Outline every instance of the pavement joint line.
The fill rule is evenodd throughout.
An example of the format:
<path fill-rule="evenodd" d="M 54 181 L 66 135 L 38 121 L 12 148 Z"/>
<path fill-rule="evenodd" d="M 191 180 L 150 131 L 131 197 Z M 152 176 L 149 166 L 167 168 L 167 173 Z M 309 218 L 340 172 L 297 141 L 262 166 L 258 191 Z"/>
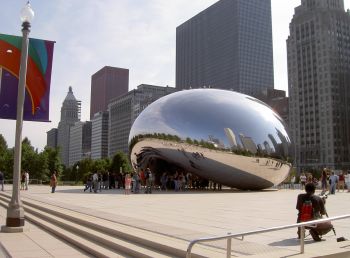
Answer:
<path fill-rule="evenodd" d="M 289 199 L 293 201 L 293 203 L 289 203 L 289 205 L 285 205 L 284 211 L 289 211 L 289 212 L 285 212 L 281 211 L 280 210 L 279 215 L 288 218 L 288 216 L 290 217 L 290 211 L 293 211 L 294 209 L 294 201 L 297 194 L 301 193 L 303 191 L 297 190 L 292 190 L 288 191 L 288 195 L 286 193 L 286 191 L 282 190 L 277 194 L 273 196 L 274 200 L 277 200 L 276 205 L 283 205 L 286 201 L 287 199 L 287 204 Z M 345 205 L 344 207 L 344 201 L 349 200 L 350 195 L 348 194 L 338 194 L 338 192 L 336 196 L 329 196 L 327 203 L 329 202 L 330 209 L 328 212 L 335 216 L 340 215 L 345 213 L 349 213 L 350 209 Z M 270 215 L 268 211 L 264 210 L 259 210 L 259 207 L 253 209 L 252 208 L 250 213 L 245 213 L 244 209 L 243 208 L 243 213 L 250 216 L 248 217 L 252 218 L 246 221 L 255 221 L 254 216 L 258 213 L 261 217 L 262 218 L 257 220 L 257 223 L 253 223 L 253 227 L 254 225 L 258 225 L 260 224 L 265 222 L 263 221 L 268 221 L 266 227 L 270 227 L 271 223 L 275 225 L 279 222 L 281 222 L 281 224 L 285 224 L 286 219 L 279 219 L 277 216 L 276 219 Z M 92 203 L 93 207 L 96 203 L 97 210 L 96 208 L 96 213 L 93 215 L 87 214 L 87 215 L 96 217 L 101 218 L 102 215 L 103 219 L 107 219 L 103 217 L 106 214 L 108 214 L 115 217 L 108 217 L 108 220 L 112 222 L 113 223 L 120 223 L 113 220 L 120 214 L 114 213 L 116 214 L 110 213 L 105 213 L 105 211 L 108 211 L 112 209 L 110 209 L 97 204 L 98 198 L 94 198 Z M 234 196 L 244 196 L 244 198 L 248 198 L 247 202 L 243 202 L 248 204 L 246 205 L 251 205 L 257 202 L 259 202 L 263 201 L 266 196 L 266 192 L 264 193 L 243 193 L 239 193 L 232 195 L 234 199 L 235 198 L 237 197 Z M 339 226 L 339 229 L 338 236 L 342 236 L 343 233 L 346 238 L 350 238 L 348 237 L 349 227 L 349 223 L 346 221 L 339 223 L 335 222 L 337 230 Z M 331 236 L 327 236 L 327 240 L 329 240 L 329 241 L 322 243 L 327 245 L 320 245 L 318 243 L 314 243 L 310 244 L 310 248 L 308 244 L 308 246 L 306 252 L 309 248 L 311 252 L 313 248 L 315 247 L 319 249 L 322 246 L 329 249 L 333 248 L 337 245 L 332 246 L 327 244 L 331 244 L 331 242 L 335 241 L 335 237 Z M 214 196 L 219 196 L 226 199 L 232 198 L 230 194 L 222 194 L 218 193 L 210 194 L 207 193 L 205 196 L 201 197 L 197 195 L 196 198 L 190 195 L 189 196 L 190 199 L 194 200 L 198 198 L 202 198 L 207 199 L 207 196 L 210 200 L 214 200 L 218 199 Z M 29 192 L 28 193 L 29 194 L 33 196 L 37 196 L 39 195 L 43 198 L 48 197 L 46 204 L 51 204 L 53 200 L 55 202 L 60 199 L 58 199 L 54 196 L 49 194 L 44 194 L 41 192 L 36 191 L 35 193 Z M 147 210 L 149 205 L 149 200 L 156 200 L 152 203 L 157 203 L 156 199 L 157 200 L 162 200 L 163 197 L 160 195 L 155 195 L 150 198 L 145 198 L 145 202 L 147 205 L 145 206 L 147 209 L 142 212 L 147 212 L 144 214 L 149 214 Z M 256 242 L 254 239 L 263 239 L 262 243 L 271 243 L 272 239 L 276 237 L 274 233 L 270 235 L 262 236 L 264 238 L 253 238 L 253 243 Z M 120 199 L 122 204 L 125 201 L 132 201 L 134 200 L 130 197 L 127 199 L 120 195 L 116 195 L 117 198 L 111 198 L 107 200 L 116 200 L 118 201 L 113 201 L 113 204 L 118 203 Z M 225 212 L 231 213 L 230 217 L 236 218 L 236 215 L 239 219 L 240 213 L 242 212 L 240 208 L 239 210 L 240 212 L 232 212 L 238 209 L 226 209 L 227 211 Z M 73 200 L 75 201 L 84 200 L 88 199 L 87 196 L 82 197 L 82 195 L 78 196 L 79 195 L 74 195 L 74 190 L 71 190 L 72 195 L 74 198 Z M 216 219 L 216 223 L 213 219 L 208 221 L 208 223 L 213 222 L 213 228 L 221 229 L 221 227 L 217 225 L 224 225 L 221 223 L 217 223 L 221 221 Z M 286 239 L 285 237 L 289 235 L 289 237 L 292 231 L 288 231 L 285 233 L 279 233 L 276 239 Z M 173 200 L 177 200 L 175 199 L 181 200 L 181 195 L 173 194 L 168 196 Z M 198 237 L 191 235 L 193 236 L 188 235 L 187 237 L 183 235 L 179 234 L 178 235 L 179 231 L 177 236 L 181 239 L 181 237 L 189 238 L 192 240 Z M 205 216 L 206 218 L 210 218 L 208 216 L 212 213 L 208 212 L 204 213 L 199 213 L 199 216 Z M 60 194 L 62 195 L 58 194 L 59 198 L 66 198 L 61 200 L 65 201 L 64 200 L 68 197 L 68 199 L 70 195 L 65 195 L 65 197 L 62 193 Z M 204 223 L 203 225 L 200 223 L 196 223 L 200 225 L 193 228 L 196 230 L 198 228 L 204 228 L 205 230 Z M 275 241 L 276 245 L 272 246 L 274 247 L 278 247 L 279 245 L 283 245 L 283 243 L 277 243 L 282 241 Z M 214 205 L 215 208 L 221 213 L 225 211 L 220 210 L 220 207 Z M 174 227 L 175 223 L 171 223 L 166 225 L 169 227 Z M 131 218 L 134 221 L 140 219 L 136 216 L 135 216 Z M 137 196 L 137 197 L 141 197 L 143 198 L 138 198 L 138 202 L 146 196 L 139 195 L 141 196 Z M 237 227 L 236 229 L 238 232 L 242 232 L 241 227 Z M 203 233 L 202 237 L 203 236 L 206 236 L 205 237 L 209 235 L 207 230 L 207 233 Z M 174 209 L 181 207 L 179 206 L 174 206 Z M 128 227 L 129 226 L 131 225 L 125 222 L 127 221 L 124 221 Z M 292 196 L 292 198 L 287 197 L 289 198 L 286 199 L 286 196 Z M 342 212 L 341 214 L 336 214 L 340 212 L 336 212 L 339 211 L 343 211 Z M 292 217 L 293 223 L 295 219 L 292 215 L 291 219 Z M 217 233 L 214 233 L 216 231 L 213 231 L 214 234 L 212 235 L 217 235 Z M 73 212 L 81 212 L 79 211 L 73 210 Z M 256 198 L 253 197 L 253 199 L 249 196 L 255 196 Z M 118 206 L 113 205 L 114 209 Z M 236 227 L 229 226 L 229 228 L 234 228 Z M 221 202 L 227 205 L 227 202 Z M 291 248 L 294 248 L 293 245 L 290 245 Z M 183 230 L 180 226 L 179 230 Z M 23 192 L 25 196 L 27 193 Z M 84 207 L 82 207 L 82 209 L 87 209 Z M 171 213 L 167 215 L 168 216 L 172 215 L 171 214 Z M 277 198 L 276 197 L 276 196 L 282 196 Z M 230 205 L 226 206 L 230 208 Z M 213 216 L 214 219 L 217 216 Z M 188 217 L 189 220 L 192 217 Z M 165 221 L 161 221 L 162 224 Z M 288 245 L 283 248 L 290 246 Z M 144 230 L 145 229 L 141 227 L 141 229 L 143 229 Z M 261 241 L 256 241 L 258 243 Z M 66 192 L 69 193 L 69 190 Z M 36 190 L 35 188 L 34 186 L 34 190 Z M 112 195 L 115 193 L 111 193 Z M 280 200 L 284 200 L 283 202 Z M 121 214 L 125 214 L 127 213 L 123 213 Z M 197 221 L 196 219 L 193 221 Z M 199 232 L 198 230 L 195 232 Z M 338 207 L 340 207 L 340 210 L 339 209 Z M 44 189 L 43 186 L 42 189 Z M 120 217 L 117 218 L 120 219 Z M 226 218 L 229 219 L 229 217 Z M 225 197 L 230 197 L 228 198 Z M 338 205 L 341 204 L 340 206 Z M 177 213 L 172 213 L 175 214 Z M 252 213 L 257 213 L 255 214 Z M 100 214 L 101 216 L 98 215 Z M 294 236 L 294 231 L 293 234 Z"/>

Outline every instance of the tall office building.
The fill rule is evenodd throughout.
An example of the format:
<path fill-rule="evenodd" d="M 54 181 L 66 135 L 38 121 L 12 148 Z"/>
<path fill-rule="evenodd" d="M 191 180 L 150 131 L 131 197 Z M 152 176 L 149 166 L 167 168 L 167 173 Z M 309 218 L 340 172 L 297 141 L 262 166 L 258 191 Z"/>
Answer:
<path fill-rule="evenodd" d="M 51 130 L 47 131 L 47 146 L 52 148 L 56 148 L 57 146 L 58 129 L 56 128 L 52 128 Z"/>
<path fill-rule="evenodd" d="M 111 157 L 118 151 L 128 153 L 128 140 L 131 127 L 133 123 L 138 116 L 149 104 L 162 97 L 171 93 L 175 92 L 175 88 L 142 84 L 137 87 L 137 89 L 133 90 L 126 94 L 112 101 L 109 106 L 109 131 L 108 152 L 108 156 Z"/>
<path fill-rule="evenodd" d="M 111 100 L 127 93 L 128 92 L 129 76 L 129 70 L 127 69 L 105 66 L 100 70 L 93 75 L 91 79 L 91 92 L 90 115 L 90 119 L 92 119 L 95 113 L 102 111 L 107 111 L 108 105 Z"/>
<path fill-rule="evenodd" d="M 61 116 L 58 128 L 57 144 L 60 149 L 60 157 L 62 162 L 65 166 L 69 166 L 69 152 L 70 134 L 70 130 L 73 125 L 78 121 L 80 121 L 81 107 L 81 102 L 76 99 L 73 93 L 71 85 L 69 91 L 62 105 L 61 110 Z"/>
<path fill-rule="evenodd" d="M 110 112 L 106 111 L 104 112 L 100 112 L 96 113 L 91 121 L 92 123 L 91 149 L 91 157 L 93 160 L 107 158 L 108 156 L 108 127 L 109 113 Z"/>
<path fill-rule="evenodd" d="M 282 90 L 272 89 L 267 89 L 266 91 L 262 91 L 257 97 L 256 95 L 257 98 L 270 106 L 273 110 L 279 114 L 286 124 L 287 125 L 289 125 L 289 99 L 290 98 L 286 97 L 286 92 Z"/>
<path fill-rule="evenodd" d="M 270 0 L 221 0 L 176 28 L 176 89 L 182 89 L 208 87 L 232 90 L 251 95 L 257 95 L 261 90 L 274 87 L 271 9 L 271 4 Z"/>
<path fill-rule="evenodd" d="M 73 166 L 76 163 L 83 159 L 90 158 L 91 156 L 91 133 L 92 123 L 89 121 L 84 122 L 78 121 L 70 128 L 70 132 L 69 153 L 69 166 Z"/>
<path fill-rule="evenodd" d="M 344 11 L 344 0 L 302 0 L 301 5 L 295 8 L 295 13 L 290 24 L 290 35 L 287 40 L 289 99 L 289 121 L 291 136 L 295 144 L 296 163 L 299 169 L 314 167 L 325 167 L 336 168 L 349 167 L 350 131 L 350 13 Z"/>

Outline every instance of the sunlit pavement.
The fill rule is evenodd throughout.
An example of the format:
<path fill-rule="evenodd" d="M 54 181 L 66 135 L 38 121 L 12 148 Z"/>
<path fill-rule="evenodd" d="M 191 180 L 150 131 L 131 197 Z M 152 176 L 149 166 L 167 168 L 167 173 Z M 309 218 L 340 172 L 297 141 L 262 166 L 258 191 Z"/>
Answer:
<path fill-rule="evenodd" d="M 21 191 L 21 196 L 39 200 L 74 210 L 145 229 L 178 237 L 184 239 L 191 240 L 201 237 L 222 235 L 266 228 L 295 223 L 297 212 L 295 208 L 297 195 L 303 191 L 299 190 L 268 190 L 255 192 L 251 191 L 236 191 L 227 189 L 222 191 L 190 191 L 180 192 L 155 190 L 152 194 L 135 194 L 125 195 L 123 190 L 103 190 L 97 193 L 84 192 L 83 187 L 69 186 L 58 186 L 55 194 L 51 194 L 49 186 L 42 186 L 30 185 L 29 191 Z M 288 248 L 294 250 L 299 250 L 299 242 L 296 238 L 296 229 L 290 229 L 245 237 L 245 240 L 271 246 Z M 328 197 L 326 206 L 329 216 L 334 216 L 350 214 L 350 193 L 337 193 Z M 335 236 L 331 232 L 323 238 L 327 241 L 336 242 L 336 238 L 342 236 L 350 240 L 350 219 L 333 222 L 338 236 Z M 5 224 L 5 215 L 1 214 L 2 224 Z M 313 241 L 307 241 L 306 250 L 308 245 L 314 244 Z M 6 192 L 11 192 L 10 186 L 6 186 Z"/>

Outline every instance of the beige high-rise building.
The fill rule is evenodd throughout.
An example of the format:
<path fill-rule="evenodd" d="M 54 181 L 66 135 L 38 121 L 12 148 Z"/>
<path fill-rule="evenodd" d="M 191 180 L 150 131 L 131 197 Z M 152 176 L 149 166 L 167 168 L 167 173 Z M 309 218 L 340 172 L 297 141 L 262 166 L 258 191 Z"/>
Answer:
<path fill-rule="evenodd" d="M 70 134 L 70 130 L 73 125 L 78 121 L 80 121 L 81 107 L 81 102 L 76 99 L 73 93 L 71 85 L 69 91 L 62 105 L 61 110 L 61 117 L 60 121 L 58 125 L 57 146 L 59 147 L 61 161 L 65 166 L 69 166 L 69 154 Z"/>
<path fill-rule="evenodd" d="M 109 105 L 109 125 L 108 156 L 112 157 L 116 152 L 120 151 L 128 153 L 128 141 L 130 130 L 134 121 L 143 110 L 154 101 L 164 96 L 172 93 L 176 91 L 176 89 L 168 86 L 164 87 L 151 85 L 141 84 L 135 89 L 120 97 L 113 100 Z"/>
<path fill-rule="evenodd" d="M 302 0 L 301 5 L 295 8 L 295 13 L 290 24 L 290 34 L 287 40 L 289 99 L 289 119 L 290 133 L 295 146 L 296 164 L 299 170 L 303 169 L 327 167 L 339 169 L 350 166 L 350 44 L 350 16 L 349 11 L 345 12 L 343 0 Z"/>

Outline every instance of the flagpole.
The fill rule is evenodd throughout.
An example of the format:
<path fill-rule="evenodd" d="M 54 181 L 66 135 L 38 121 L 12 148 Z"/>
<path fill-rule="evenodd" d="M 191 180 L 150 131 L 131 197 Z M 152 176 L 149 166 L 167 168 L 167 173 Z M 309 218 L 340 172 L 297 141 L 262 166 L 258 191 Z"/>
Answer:
<path fill-rule="evenodd" d="M 34 16 L 34 13 L 28 1 L 26 5 L 21 11 L 22 29 L 22 35 L 23 33 L 22 42 L 21 55 L 18 87 L 17 108 L 16 128 L 14 161 L 13 178 L 12 197 L 7 210 L 6 226 L 1 227 L 3 232 L 24 232 L 24 209 L 20 197 L 20 179 L 21 167 L 22 137 L 23 115 L 24 100 L 25 94 L 26 76 L 27 72 L 28 50 L 29 43 L 30 23 Z"/>

